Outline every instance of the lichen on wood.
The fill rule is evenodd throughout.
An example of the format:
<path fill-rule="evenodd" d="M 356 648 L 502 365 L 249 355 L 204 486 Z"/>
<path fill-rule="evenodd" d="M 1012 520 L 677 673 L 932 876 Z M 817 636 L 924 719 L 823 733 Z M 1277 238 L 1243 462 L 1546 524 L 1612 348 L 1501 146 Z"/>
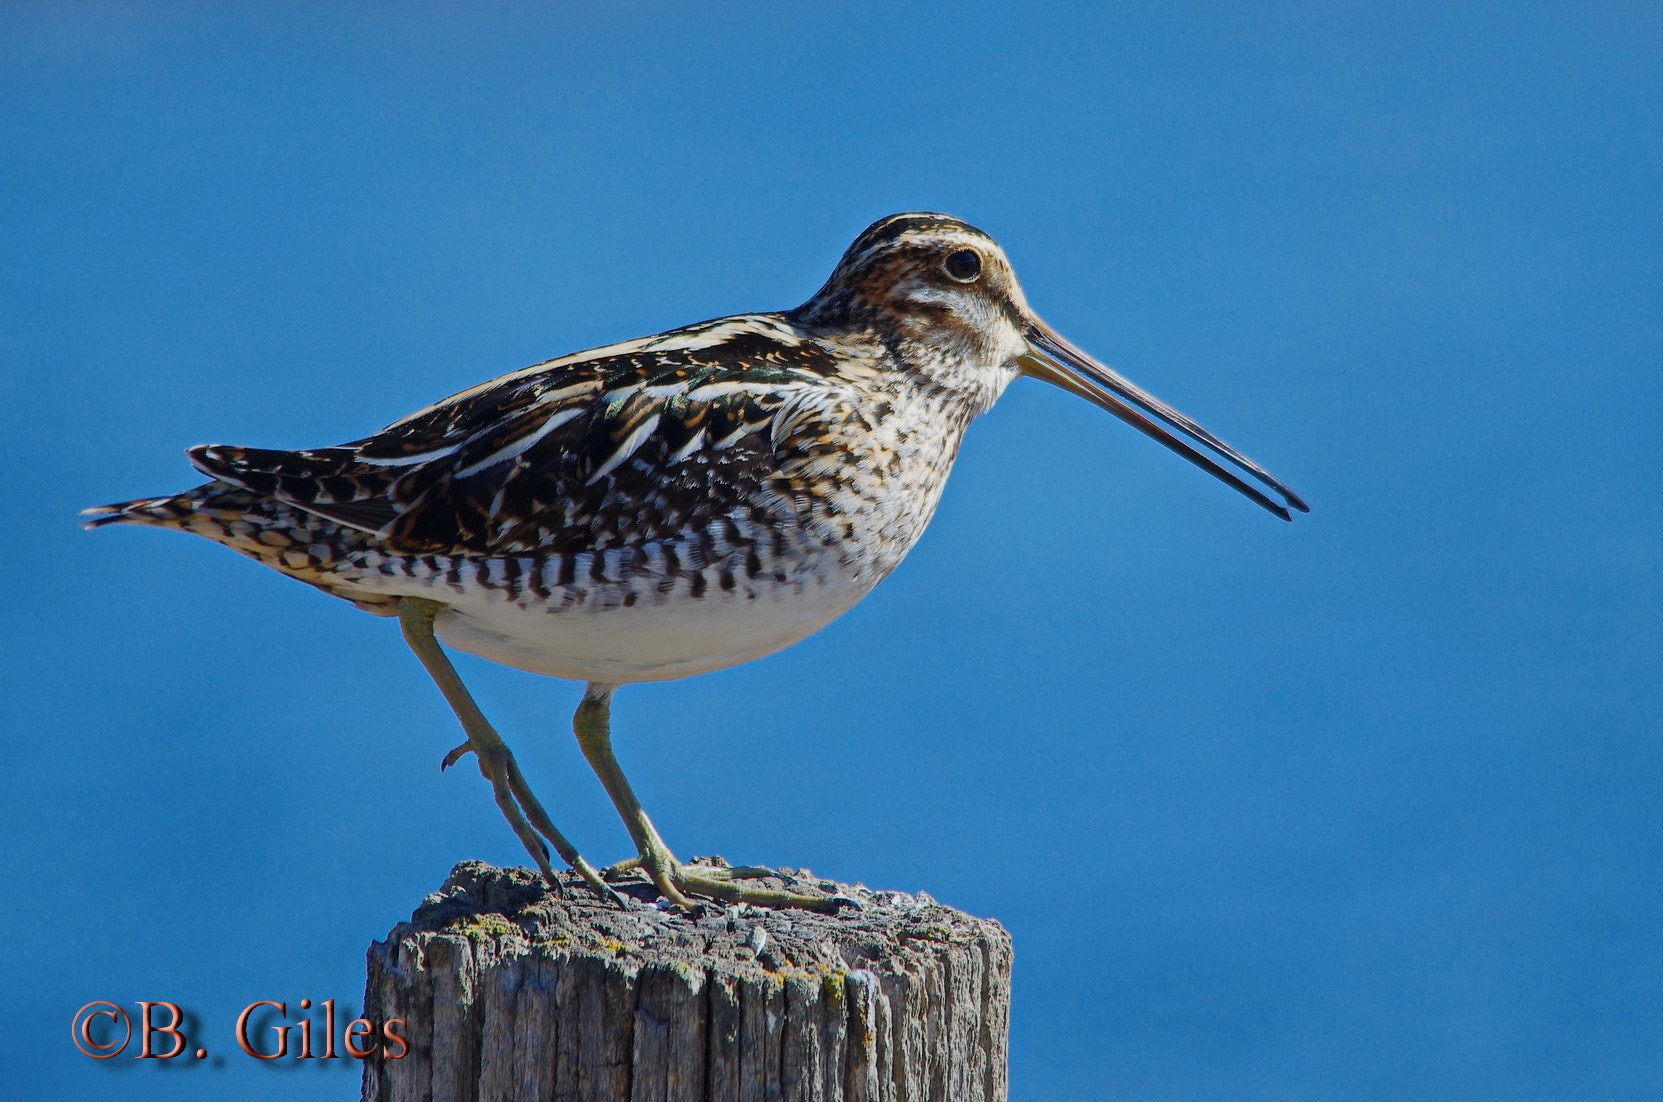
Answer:
<path fill-rule="evenodd" d="M 363 1097 L 374 1102 L 726 1102 L 923 1102 L 997 1102 L 1007 1095 L 1006 1047 L 1012 951 L 1009 936 L 997 922 L 965 915 L 925 896 L 836 885 L 845 902 L 834 914 L 711 904 L 690 915 L 635 898 L 627 911 L 602 901 L 574 881 L 555 893 L 530 871 L 464 861 L 415 913 L 369 950 L 365 1014 L 373 1020 L 404 1017 L 411 1050 L 404 1059 L 366 1062 Z M 819 886 L 808 874 L 779 870 L 779 878 L 796 888 Z"/>

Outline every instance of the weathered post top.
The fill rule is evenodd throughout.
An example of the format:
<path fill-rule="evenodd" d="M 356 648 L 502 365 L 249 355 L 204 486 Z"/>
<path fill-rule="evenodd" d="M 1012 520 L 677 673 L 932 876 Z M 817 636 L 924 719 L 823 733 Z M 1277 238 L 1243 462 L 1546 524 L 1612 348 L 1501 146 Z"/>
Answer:
<path fill-rule="evenodd" d="M 405 1059 L 366 1062 L 362 1097 L 373 1102 L 537 1102 L 564 1100 L 899 1102 L 998 1102 L 1006 1097 L 1011 940 L 1000 924 L 945 907 L 926 896 L 837 885 L 847 902 L 833 914 L 712 904 L 691 915 L 636 900 L 628 911 L 606 904 L 575 881 L 558 895 L 528 869 L 500 869 L 472 860 L 456 865 L 443 887 L 369 950 L 365 1016 L 406 1019 L 410 1050 Z M 804 874 L 778 870 L 788 886 L 831 887 Z"/>

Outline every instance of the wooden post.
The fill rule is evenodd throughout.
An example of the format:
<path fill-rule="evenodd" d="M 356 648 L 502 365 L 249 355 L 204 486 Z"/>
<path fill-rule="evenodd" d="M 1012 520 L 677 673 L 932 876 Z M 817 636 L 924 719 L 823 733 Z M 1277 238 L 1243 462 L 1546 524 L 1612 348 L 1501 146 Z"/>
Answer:
<path fill-rule="evenodd" d="M 1007 1036 L 1012 950 L 1009 934 L 996 922 L 969 916 L 920 895 L 837 886 L 851 901 L 834 915 L 713 904 L 694 916 L 639 902 L 628 911 L 604 904 L 575 881 L 562 895 L 548 891 L 532 872 L 464 861 L 416 913 L 369 949 L 364 1016 L 374 1022 L 404 1018 L 410 1051 L 403 1059 L 374 1058 L 365 1063 L 362 1097 L 369 1102 L 915 1102 L 1001 1102 L 1007 1095 Z M 782 870 L 781 878 L 799 887 L 824 883 Z"/>

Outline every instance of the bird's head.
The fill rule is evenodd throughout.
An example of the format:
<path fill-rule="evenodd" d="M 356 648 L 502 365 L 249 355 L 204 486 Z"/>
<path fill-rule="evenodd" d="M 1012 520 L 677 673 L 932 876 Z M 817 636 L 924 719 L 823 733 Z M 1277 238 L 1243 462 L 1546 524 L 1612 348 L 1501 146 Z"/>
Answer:
<path fill-rule="evenodd" d="M 956 218 L 937 213 L 905 213 L 884 218 L 865 229 L 848 248 L 824 286 L 791 316 L 812 328 L 873 331 L 894 349 L 906 367 L 963 396 L 976 413 L 984 411 L 1019 374 L 1041 379 L 1090 400 L 1211 473 L 1283 519 L 1291 519 L 1290 510 L 1309 511 L 1298 496 L 1236 450 L 1067 341 L 1032 312 L 1003 250 L 988 234 Z"/>
<path fill-rule="evenodd" d="M 800 320 L 832 327 L 874 330 L 905 352 L 908 365 L 940 375 L 939 382 L 952 388 L 970 382 L 959 376 L 966 371 L 1003 373 L 1000 389 L 1019 373 L 1014 361 L 1029 350 L 1025 332 L 1031 312 L 1003 251 L 987 234 L 960 220 L 943 214 L 914 213 L 891 216 L 870 226 L 852 242 L 825 285 L 796 313 Z"/>

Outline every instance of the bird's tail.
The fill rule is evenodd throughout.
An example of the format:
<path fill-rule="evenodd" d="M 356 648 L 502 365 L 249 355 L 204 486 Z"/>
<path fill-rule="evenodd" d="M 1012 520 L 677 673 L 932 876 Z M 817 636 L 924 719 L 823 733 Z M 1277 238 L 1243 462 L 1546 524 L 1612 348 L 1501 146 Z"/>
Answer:
<path fill-rule="evenodd" d="M 182 494 L 135 500 L 81 510 L 79 515 L 90 518 L 82 522 L 82 527 L 90 530 L 117 523 L 135 523 L 169 527 L 183 527 L 195 509 L 199 495 L 193 492 Z"/>
<path fill-rule="evenodd" d="M 383 616 L 396 611 L 397 597 L 359 591 L 333 573 L 341 559 L 366 542 L 363 533 L 220 479 L 175 495 L 129 501 L 83 510 L 83 528 L 94 529 L 113 524 L 132 523 L 185 531 L 219 543 L 279 571 Z"/>
<path fill-rule="evenodd" d="M 323 544 L 338 545 L 338 540 L 326 538 L 340 526 L 222 480 L 215 480 L 174 495 L 136 500 L 82 510 L 83 528 L 94 529 L 113 524 L 133 523 L 190 532 L 249 555 L 287 573 L 304 566 L 323 566 L 309 550 L 300 554 L 299 549 Z M 284 552 L 290 552 L 288 563 L 284 561 Z"/>
<path fill-rule="evenodd" d="M 291 541 L 274 537 L 268 540 L 259 539 L 268 521 L 288 519 L 271 517 L 272 512 L 283 511 L 284 507 L 227 482 L 216 480 L 173 495 L 140 499 L 82 510 L 83 527 L 90 530 L 114 524 L 139 524 L 189 532 L 263 559 L 268 558 L 274 548 L 286 547 Z"/>

